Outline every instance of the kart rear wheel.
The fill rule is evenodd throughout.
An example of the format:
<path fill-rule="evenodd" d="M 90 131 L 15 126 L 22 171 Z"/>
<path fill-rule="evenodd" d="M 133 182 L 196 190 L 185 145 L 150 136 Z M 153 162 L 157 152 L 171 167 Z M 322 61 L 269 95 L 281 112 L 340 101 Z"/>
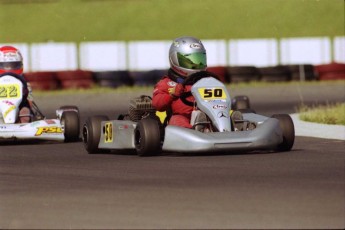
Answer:
<path fill-rule="evenodd" d="M 233 99 L 232 104 L 233 110 L 241 110 L 250 109 L 250 105 L 249 98 L 246 96 L 235 96 Z"/>
<path fill-rule="evenodd" d="M 101 122 L 109 120 L 110 119 L 106 116 L 101 115 L 90 117 L 84 122 L 86 123 L 83 125 L 82 134 L 82 138 L 84 145 L 85 148 L 89 154 L 99 153 L 102 152 L 98 147 L 100 141 L 101 133 Z"/>
<path fill-rule="evenodd" d="M 295 135 L 294 125 L 292 120 L 290 116 L 287 114 L 276 114 L 271 116 L 273 117 L 271 118 L 275 118 L 279 120 L 280 127 L 282 130 L 283 138 L 283 142 L 279 144 L 276 148 L 277 151 L 289 151 L 291 150 L 294 143 Z"/>
<path fill-rule="evenodd" d="M 61 124 L 63 125 L 64 129 L 65 142 L 71 142 L 78 141 L 79 139 L 80 126 L 79 121 L 79 115 L 77 112 L 73 111 L 64 111 L 61 118 Z"/>
<path fill-rule="evenodd" d="M 150 118 L 146 118 L 141 120 L 137 123 L 137 125 L 135 131 L 135 147 L 138 155 L 141 156 L 145 156 L 156 155 L 160 153 L 161 147 L 160 127 L 158 121 L 155 119 Z"/>

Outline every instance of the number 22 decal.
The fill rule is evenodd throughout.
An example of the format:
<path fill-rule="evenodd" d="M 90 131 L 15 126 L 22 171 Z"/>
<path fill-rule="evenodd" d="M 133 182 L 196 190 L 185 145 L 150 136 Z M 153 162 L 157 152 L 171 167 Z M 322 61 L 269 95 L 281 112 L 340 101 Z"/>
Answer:
<path fill-rule="evenodd" d="M 0 87 L 0 98 L 16 98 L 20 97 L 20 94 L 19 85 L 3 85 L 1 86 Z"/>

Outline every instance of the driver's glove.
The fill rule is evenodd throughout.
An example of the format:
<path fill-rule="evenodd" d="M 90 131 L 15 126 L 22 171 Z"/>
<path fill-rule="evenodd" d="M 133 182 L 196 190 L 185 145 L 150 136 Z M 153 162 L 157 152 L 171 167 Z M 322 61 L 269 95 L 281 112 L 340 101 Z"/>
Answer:
<path fill-rule="evenodd" d="M 171 89 L 170 95 L 174 98 L 179 98 L 184 91 L 184 86 L 180 83 L 178 83 L 173 89 L 172 91 Z"/>

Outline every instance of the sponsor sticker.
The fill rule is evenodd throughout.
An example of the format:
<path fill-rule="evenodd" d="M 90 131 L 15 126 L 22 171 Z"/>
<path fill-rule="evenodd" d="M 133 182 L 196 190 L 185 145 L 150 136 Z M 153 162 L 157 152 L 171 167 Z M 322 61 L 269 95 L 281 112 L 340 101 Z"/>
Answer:
<path fill-rule="evenodd" d="M 49 127 L 41 127 L 37 128 L 37 132 L 36 132 L 35 136 L 41 136 L 43 134 L 58 134 L 63 133 L 62 128 L 60 127 L 55 126 L 51 126 Z"/>
<path fill-rule="evenodd" d="M 5 53 L 4 54 L 4 58 L 9 60 L 10 61 L 16 61 L 17 57 L 18 57 L 17 52 L 9 51 Z"/>
<path fill-rule="evenodd" d="M 227 118 L 227 114 L 224 113 L 224 112 L 220 112 L 217 114 L 218 118 Z"/>
<path fill-rule="evenodd" d="M 227 106 L 226 105 L 216 104 L 218 105 L 214 105 L 213 108 L 214 109 L 227 109 Z"/>
<path fill-rule="evenodd" d="M 178 41 L 174 41 L 173 44 L 175 47 L 179 47 L 180 45 Z"/>
<path fill-rule="evenodd" d="M 11 101 L 5 100 L 2 102 L 10 106 L 14 105 Z"/>
<path fill-rule="evenodd" d="M 9 113 L 15 109 L 16 109 L 16 106 L 12 105 L 14 106 L 12 106 L 6 111 L 5 111 L 4 115 L 5 119 Z"/>
<path fill-rule="evenodd" d="M 192 43 L 190 46 L 190 48 L 195 49 L 200 49 L 203 47 L 198 43 Z"/>
<path fill-rule="evenodd" d="M 121 125 L 117 128 L 120 130 L 128 129 L 130 127 L 127 125 Z"/>
<path fill-rule="evenodd" d="M 173 81 L 170 81 L 166 83 L 169 85 L 167 86 L 174 87 L 178 84 L 177 83 Z"/>

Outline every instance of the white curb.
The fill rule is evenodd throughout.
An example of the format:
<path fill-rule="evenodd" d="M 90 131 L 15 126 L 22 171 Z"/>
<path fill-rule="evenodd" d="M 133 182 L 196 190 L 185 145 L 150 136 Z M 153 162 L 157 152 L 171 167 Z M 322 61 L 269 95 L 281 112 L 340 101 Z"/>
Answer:
<path fill-rule="evenodd" d="M 310 122 L 303 121 L 299 119 L 299 114 L 295 113 L 296 114 L 290 114 L 291 117 L 294 123 L 295 131 L 295 135 L 298 136 L 305 136 L 322 138 L 329 139 L 345 140 L 345 126 L 343 125 L 333 125 L 321 124 Z"/>

